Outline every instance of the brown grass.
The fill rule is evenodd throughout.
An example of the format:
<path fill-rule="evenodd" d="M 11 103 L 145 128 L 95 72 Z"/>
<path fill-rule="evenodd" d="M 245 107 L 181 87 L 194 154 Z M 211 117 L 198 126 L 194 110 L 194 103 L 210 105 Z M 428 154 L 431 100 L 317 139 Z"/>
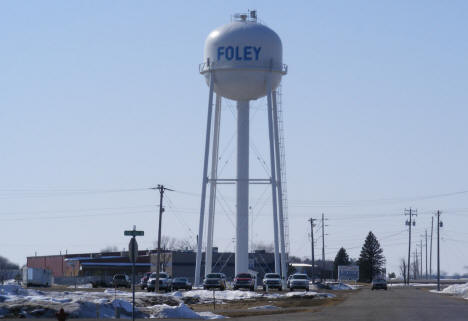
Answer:
<path fill-rule="evenodd" d="M 314 298 L 310 297 L 294 298 L 284 298 L 274 299 L 264 298 L 240 301 L 232 302 L 227 302 L 223 304 L 217 304 L 215 309 L 213 309 L 213 304 L 199 304 L 191 305 L 192 309 L 197 312 L 204 311 L 210 311 L 214 313 L 229 317 L 239 317 L 265 315 L 269 315 L 310 311 L 314 312 L 319 310 L 322 307 L 335 305 L 345 300 L 349 292 L 343 292 L 341 293 L 335 293 L 337 298 Z M 248 308 L 250 308 L 264 305 L 272 305 L 277 307 L 280 309 L 262 310 L 253 310 Z"/>

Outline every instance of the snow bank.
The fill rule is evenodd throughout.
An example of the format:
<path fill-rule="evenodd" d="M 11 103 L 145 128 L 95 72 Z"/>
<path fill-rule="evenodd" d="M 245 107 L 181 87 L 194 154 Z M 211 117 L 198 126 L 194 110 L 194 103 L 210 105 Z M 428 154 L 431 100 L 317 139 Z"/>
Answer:
<path fill-rule="evenodd" d="M 215 299 L 225 301 L 232 301 L 248 299 L 263 297 L 266 296 L 262 293 L 259 293 L 250 291 L 232 290 L 227 290 L 223 291 L 215 291 Z M 171 293 L 173 296 L 184 299 L 188 298 L 197 299 L 198 302 L 213 302 L 213 291 L 205 290 L 190 290 L 192 291 L 180 292 L 179 291 Z"/>
<path fill-rule="evenodd" d="M 258 292 L 235 290 L 227 290 L 223 291 L 215 291 L 215 297 L 216 301 L 236 301 L 261 298 L 275 299 L 287 297 L 304 297 L 308 296 L 327 297 L 334 297 L 334 295 L 327 293 L 319 293 L 311 291 L 305 292 L 307 291 L 282 293 Z M 198 303 L 205 303 L 213 301 L 213 291 L 205 290 L 191 290 L 193 291 L 180 292 L 178 291 L 168 294 L 174 297 L 179 298 L 185 302 Z M 346 289 L 351 289 L 350 287 Z"/>
<path fill-rule="evenodd" d="M 17 285 L 2 285 L 0 289 L 0 318 L 54 318 L 56 312 L 63 308 L 70 318 L 113 318 L 117 317 L 131 319 L 132 309 L 132 293 L 108 289 L 103 292 L 71 291 L 45 291 L 25 289 Z M 141 292 L 136 292 L 136 317 L 141 318 L 153 317 L 158 318 L 182 318 L 205 319 L 218 319 L 223 317 L 208 312 L 199 314 L 193 311 L 179 299 L 182 293 L 177 293 L 173 296 L 169 295 Z"/>
<path fill-rule="evenodd" d="M 353 290 L 354 288 L 349 285 L 342 283 L 327 283 L 328 287 L 332 290 Z"/>
<path fill-rule="evenodd" d="M 107 289 L 102 292 L 74 291 L 44 291 L 33 289 L 25 289 L 20 286 L 11 284 L 0 286 L 0 317 L 5 318 L 55 318 L 55 313 L 63 307 L 66 313 L 72 318 L 114 318 L 118 316 L 122 318 L 130 318 L 132 311 L 132 292 L 116 291 L 112 289 Z M 208 312 L 196 313 L 187 306 L 188 302 L 193 303 L 200 303 L 213 302 L 213 291 L 205 290 L 193 290 L 183 292 L 177 291 L 166 294 L 139 292 L 135 293 L 137 318 L 155 317 L 160 318 L 179 318 L 214 319 L 223 317 Z M 215 291 L 215 300 L 221 304 L 225 301 L 237 301 L 261 298 L 274 299 L 293 297 L 313 297 L 324 298 L 333 297 L 332 294 L 310 291 L 282 293 L 278 292 L 270 293 L 233 290 Z M 267 309 L 267 306 L 261 306 L 256 309 Z"/>
<path fill-rule="evenodd" d="M 318 296 L 318 294 L 317 292 L 307 291 L 302 291 L 300 292 L 289 292 L 284 295 L 286 297 L 301 297 L 314 296 L 312 297 Z"/>
<path fill-rule="evenodd" d="M 410 283 L 409 286 L 414 287 L 435 287 L 438 285 L 435 283 Z M 388 283 L 387 285 L 390 287 L 403 287 L 407 286 L 406 284 L 402 283 Z"/>
<path fill-rule="evenodd" d="M 186 305 L 182 303 L 178 306 L 169 306 L 164 304 L 162 305 L 156 305 L 149 308 L 151 311 L 150 318 L 156 318 L 165 319 L 169 318 L 173 319 L 177 318 L 178 319 L 217 319 L 224 318 L 223 316 L 217 315 L 210 312 L 206 312 L 198 313 L 192 310 Z"/>
<path fill-rule="evenodd" d="M 292 297 L 296 298 L 301 297 L 307 297 L 312 296 L 310 297 L 327 298 L 332 298 L 337 297 L 333 294 L 329 293 L 321 293 L 309 291 L 310 292 L 304 291 L 300 292 L 290 292 L 282 296 L 285 297 Z"/>
<path fill-rule="evenodd" d="M 433 290 L 430 292 L 444 294 L 453 295 L 464 298 L 464 299 L 468 299 L 468 283 L 464 283 L 466 284 L 456 284 L 449 286 L 444 289 L 440 291 Z"/>
<path fill-rule="evenodd" d="M 85 289 L 92 288 L 93 287 L 91 283 L 86 283 L 88 284 L 80 284 L 76 285 L 76 289 L 77 288 L 81 289 Z M 71 285 L 66 288 L 68 288 L 72 289 L 73 288 L 74 290 L 75 286 L 75 285 Z"/>
<path fill-rule="evenodd" d="M 250 310 L 273 310 L 280 309 L 279 307 L 272 305 L 265 305 L 261 306 L 256 306 L 248 308 Z"/>

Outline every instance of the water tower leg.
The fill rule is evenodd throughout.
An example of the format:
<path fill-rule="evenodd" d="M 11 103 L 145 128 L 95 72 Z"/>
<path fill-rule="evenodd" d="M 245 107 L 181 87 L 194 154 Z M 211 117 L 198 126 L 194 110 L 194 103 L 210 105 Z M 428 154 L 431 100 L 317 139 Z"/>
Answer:
<path fill-rule="evenodd" d="M 214 78 L 212 73 L 210 73 L 210 79 L 209 100 L 208 104 L 207 125 L 206 130 L 205 151 L 203 171 L 202 185 L 201 202 L 200 210 L 199 229 L 197 246 L 197 250 L 195 271 L 194 282 L 195 286 L 200 286 L 200 276 L 201 266 L 202 250 L 203 238 L 204 220 L 206 189 L 208 180 L 207 173 L 211 131 L 211 125 L 213 101 L 213 96 Z"/>
<path fill-rule="evenodd" d="M 275 150 L 277 151 L 275 155 L 276 160 L 277 178 L 278 203 L 279 213 L 279 219 L 281 251 L 281 270 L 283 281 L 283 288 L 286 288 L 285 283 L 287 279 L 287 271 L 285 241 L 284 223 L 283 208 L 283 197 L 281 175 L 281 165 L 279 149 L 279 138 L 278 113 L 276 95 L 276 91 L 272 92 L 273 110 L 273 120 L 274 124 L 275 144 Z"/>
<path fill-rule="evenodd" d="M 205 275 L 206 275 L 212 272 L 213 237 L 214 231 L 214 218 L 215 214 L 216 192 L 216 184 L 218 165 L 219 139 L 220 128 L 221 112 L 221 96 L 216 95 L 216 100 L 214 120 L 213 147 L 212 146 L 211 174 L 210 193 L 209 206 L 208 219 L 207 242 L 206 252 L 205 267 Z"/>
<path fill-rule="evenodd" d="M 249 226 L 248 222 L 249 192 L 249 101 L 238 101 L 237 104 L 237 207 L 236 230 L 236 242 L 235 265 L 235 273 L 246 272 L 248 271 L 249 264 L 248 253 L 248 230 Z"/>
<path fill-rule="evenodd" d="M 271 88 L 270 79 L 268 79 L 267 88 L 268 86 L 267 100 L 268 108 L 268 122 L 269 134 L 270 156 L 271 177 L 272 193 L 273 218 L 274 238 L 274 252 L 275 268 L 275 272 L 279 274 L 281 273 L 279 256 L 278 225 L 277 202 L 276 179 L 275 161 L 274 138 L 273 128 L 272 103 L 272 96 Z"/>

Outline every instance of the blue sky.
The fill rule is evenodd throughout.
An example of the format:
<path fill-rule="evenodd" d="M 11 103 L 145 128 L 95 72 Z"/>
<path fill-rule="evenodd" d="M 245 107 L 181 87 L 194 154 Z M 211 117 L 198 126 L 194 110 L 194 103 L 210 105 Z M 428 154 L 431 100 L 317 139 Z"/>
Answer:
<path fill-rule="evenodd" d="M 128 246 L 122 231 L 135 225 L 146 231 L 139 248 L 151 248 L 156 237 L 157 194 L 145 188 L 164 183 L 178 192 L 169 193 L 164 222 L 164 234 L 194 240 L 197 229 L 208 89 L 198 70 L 206 35 L 213 29 L 228 22 L 234 13 L 257 8 L 260 19 L 277 32 L 283 41 L 284 61 L 290 67 L 282 87 L 286 142 L 291 253 L 305 258 L 310 252 L 307 218 L 327 215 L 326 255 L 332 259 L 341 245 L 355 258 L 369 229 L 380 239 L 388 260 L 388 270 L 397 271 L 399 259 L 408 253 L 403 211 L 411 206 L 418 209 L 415 243 L 430 224 L 433 211 L 443 210 L 442 271 L 468 273 L 467 232 L 468 194 L 463 193 L 441 197 L 437 195 L 468 190 L 468 146 L 466 123 L 468 116 L 467 2 L 461 1 L 442 2 L 432 1 L 333 1 L 296 1 L 274 4 L 268 1 L 166 1 L 66 1 L 18 2 L 0 2 L 0 144 L 0 225 L 0 254 L 22 265 L 28 255 L 99 250 L 107 245 Z M 266 175 L 260 161 L 268 161 L 265 100 L 252 103 L 252 176 Z M 214 242 L 223 250 L 233 250 L 234 189 L 222 187 Z M 269 197 L 261 186 L 251 192 L 254 242 L 272 242 Z M 224 101 L 221 145 L 225 176 L 233 175 L 235 166 L 233 102 Z"/>

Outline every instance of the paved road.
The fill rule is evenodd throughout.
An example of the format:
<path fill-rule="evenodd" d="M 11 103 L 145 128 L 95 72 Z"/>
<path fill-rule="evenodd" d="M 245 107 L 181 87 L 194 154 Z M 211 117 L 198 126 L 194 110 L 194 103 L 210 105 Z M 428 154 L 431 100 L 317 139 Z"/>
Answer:
<path fill-rule="evenodd" d="M 309 312 L 289 314 L 283 314 L 242 318 L 233 318 L 229 320 L 256 321 L 283 321 L 281 320 L 308 321 L 380 321 L 468 321 L 468 300 L 464 300 L 435 294 L 423 289 L 407 288 L 396 288 L 386 291 L 372 291 L 368 289 L 364 289 L 352 294 L 343 302 L 337 305 L 323 308 L 317 312 Z"/>

